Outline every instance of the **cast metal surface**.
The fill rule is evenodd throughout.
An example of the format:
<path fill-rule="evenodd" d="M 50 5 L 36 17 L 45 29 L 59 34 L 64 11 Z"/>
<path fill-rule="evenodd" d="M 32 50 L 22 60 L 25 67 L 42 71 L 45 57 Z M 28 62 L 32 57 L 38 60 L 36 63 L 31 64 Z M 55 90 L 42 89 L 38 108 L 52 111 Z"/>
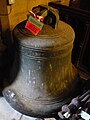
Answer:
<path fill-rule="evenodd" d="M 76 68 L 72 65 L 71 61 L 71 57 L 73 45 L 73 43 L 75 35 L 73 29 L 67 24 L 61 21 L 59 21 L 56 29 L 54 29 L 48 25 L 44 25 L 43 29 L 40 32 L 37 36 L 33 36 L 29 31 L 24 28 L 26 21 L 20 23 L 16 26 L 14 30 L 15 50 L 15 60 L 12 68 L 11 75 L 12 84 L 8 87 L 4 89 L 3 94 L 5 98 L 13 108 L 14 108 L 20 112 L 25 114 L 27 115 L 39 117 L 47 116 L 55 114 L 59 109 L 60 111 L 60 107 L 67 102 L 77 93 L 78 89 L 78 78 L 79 80 L 78 74 Z"/>

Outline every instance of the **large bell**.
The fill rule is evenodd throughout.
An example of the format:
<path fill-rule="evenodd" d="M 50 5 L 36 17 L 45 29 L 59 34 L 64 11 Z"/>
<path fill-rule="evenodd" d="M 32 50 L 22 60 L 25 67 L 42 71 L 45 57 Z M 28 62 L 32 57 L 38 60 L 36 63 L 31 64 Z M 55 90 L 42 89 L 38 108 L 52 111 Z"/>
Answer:
<path fill-rule="evenodd" d="M 4 89 L 3 94 L 4 96 L 11 106 L 20 112 L 25 114 L 27 115 L 40 117 L 45 116 L 52 115 L 58 111 L 62 105 L 68 102 L 77 92 L 79 78 L 78 75 L 76 68 L 72 65 L 71 60 L 71 56 L 73 45 L 73 43 L 75 35 L 73 29 L 67 24 L 61 21 L 58 21 L 57 27 L 55 29 L 50 26 L 45 24 L 43 28 L 37 36 L 32 35 L 28 30 L 24 28 L 26 21 L 23 21 L 16 26 L 14 30 L 15 50 L 15 59 L 12 70 L 11 75 L 11 80 L 14 80 L 10 86 Z"/>

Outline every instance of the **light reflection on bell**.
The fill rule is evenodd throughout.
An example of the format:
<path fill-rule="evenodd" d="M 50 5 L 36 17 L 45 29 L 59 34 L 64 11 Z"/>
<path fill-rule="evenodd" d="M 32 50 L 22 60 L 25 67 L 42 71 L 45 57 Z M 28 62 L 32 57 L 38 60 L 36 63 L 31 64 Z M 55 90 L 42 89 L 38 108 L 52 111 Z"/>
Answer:
<path fill-rule="evenodd" d="M 15 81 L 8 87 L 4 89 L 3 94 L 6 99 L 12 107 L 21 112 L 27 115 L 39 117 L 52 115 L 58 111 L 62 105 L 69 101 L 76 93 L 77 95 L 78 85 L 78 78 L 79 80 L 78 74 L 76 68 L 72 65 L 71 60 L 71 56 L 73 45 L 73 43 L 75 35 L 73 29 L 67 24 L 61 21 L 59 21 L 57 29 L 54 29 L 48 25 L 44 25 L 43 29 L 41 31 L 38 36 L 33 36 L 29 31 L 24 28 L 26 20 L 17 25 L 14 30 L 15 50 L 15 59 L 12 70 L 11 75 L 11 80 Z"/>

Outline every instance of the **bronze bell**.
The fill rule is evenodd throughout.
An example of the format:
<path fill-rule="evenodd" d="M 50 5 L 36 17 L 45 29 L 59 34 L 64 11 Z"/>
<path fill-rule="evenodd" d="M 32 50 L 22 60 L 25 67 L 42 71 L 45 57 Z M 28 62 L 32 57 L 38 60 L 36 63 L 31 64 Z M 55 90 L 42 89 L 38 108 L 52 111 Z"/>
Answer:
<path fill-rule="evenodd" d="M 24 26 L 25 26 L 26 21 L 24 21 L 18 24 L 15 28 L 13 32 L 15 43 L 15 59 L 12 70 L 10 79 L 15 81 L 10 85 L 10 86 L 4 89 L 3 94 L 6 99 L 12 107 L 18 111 L 27 115 L 39 117 L 47 116 L 52 115 L 58 111 L 62 105 L 69 101 L 77 92 L 78 84 L 79 80 L 78 73 L 76 69 L 72 64 L 71 61 L 71 57 L 73 45 L 73 43 L 75 35 L 73 30 L 69 25 L 62 21 L 57 20 L 59 21 L 55 24 L 57 24 L 55 28 L 55 29 L 50 26 L 46 24 L 45 24 L 43 28 L 37 36 L 32 35 Z"/>

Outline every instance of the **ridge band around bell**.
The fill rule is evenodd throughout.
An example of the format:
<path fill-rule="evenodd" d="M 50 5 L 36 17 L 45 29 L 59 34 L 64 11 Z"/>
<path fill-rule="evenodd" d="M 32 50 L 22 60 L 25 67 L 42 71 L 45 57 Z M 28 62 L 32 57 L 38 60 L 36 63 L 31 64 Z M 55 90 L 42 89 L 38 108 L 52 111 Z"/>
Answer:
<path fill-rule="evenodd" d="M 9 79 L 13 80 L 13 83 L 9 86 L 4 89 L 3 94 L 5 98 L 13 108 L 22 113 L 31 116 L 41 117 L 46 116 L 52 115 L 58 111 L 59 111 L 61 106 L 70 100 L 76 93 L 77 95 L 78 88 L 79 84 L 78 86 L 79 79 L 77 69 L 72 65 L 71 61 L 71 57 L 73 45 L 74 37 L 75 39 L 75 34 L 72 28 L 67 24 L 61 21 L 59 21 L 58 26 L 56 30 L 52 28 L 52 27 L 48 25 L 44 25 L 43 29 L 40 32 L 38 36 L 34 36 L 27 30 L 24 27 L 26 21 L 23 21 L 16 26 L 13 32 L 15 44 L 15 58 L 12 69 L 11 74 L 11 78 Z"/>

